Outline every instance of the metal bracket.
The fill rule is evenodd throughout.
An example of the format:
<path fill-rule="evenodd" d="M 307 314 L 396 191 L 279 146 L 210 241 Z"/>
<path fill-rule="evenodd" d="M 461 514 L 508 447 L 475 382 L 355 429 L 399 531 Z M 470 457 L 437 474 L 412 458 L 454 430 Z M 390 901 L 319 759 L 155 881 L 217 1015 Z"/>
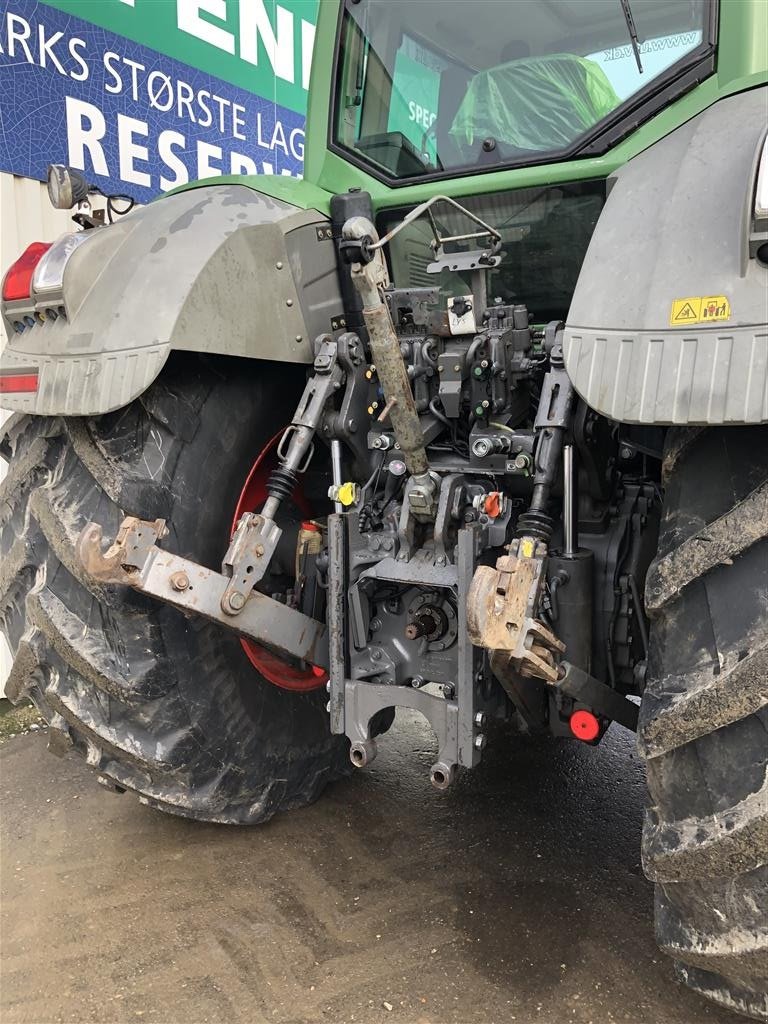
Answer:
<path fill-rule="evenodd" d="M 637 731 L 639 707 L 607 685 L 569 662 L 563 661 L 559 667 L 558 679 L 547 683 L 576 700 L 587 705 L 594 711 L 620 724 L 631 731 Z"/>
<path fill-rule="evenodd" d="M 365 376 L 366 363 L 364 346 L 358 335 L 352 332 L 344 332 L 336 339 L 338 363 L 344 375 L 344 387 L 337 408 L 327 405 L 321 421 L 321 431 L 324 437 L 343 441 L 352 452 L 358 466 L 362 466 L 367 476 L 368 450 L 364 425 L 366 420 L 365 411 L 368 401 L 368 381 Z"/>
<path fill-rule="evenodd" d="M 383 294 L 394 324 L 399 324 L 399 313 L 401 309 L 410 309 L 409 321 L 415 326 L 427 327 L 432 323 L 433 311 L 440 301 L 440 287 L 424 287 L 402 288 L 387 287 Z"/>
<path fill-rule="evenodd" d="M 427 265 L 426 272 L 430 274 L 440 273 L 444 268 L 456 272 L 465 272 L 480 269 L 492 269 L 499 265 L 505 253 L 493 254 L 488 250 L 474 250 L 465 252 L 457 251 L 446 253 L 442 245 L 435 249 L 436 259 Z"/>
<path fill-rule="evenodd" d="M 497 559 L 496 568 L 481 565 L 477 568 L 469 591 L 467 617 L 469 634 L 473 643 L 488 650 L 509 652 L 511 660 L 521 675 L 555 681 L 559 674 L 553 655 L 564 652 L 566 646 L 537 618 L 540 596 L 545 576 L 546 546 L 527 537 L 512 542 L 509 555 Z"/>
<path fill-rule="evenodd" d="M 251 593 L 237 618 L 223 613 L 222 602 L 230 578 L 204 566 L 162 550 L 155 543 L 166 533 L 164 520 L 148 522 L 128 516 L 122 523 L 114 542 L 106 551 L 102 551 L 102 527 L 98 524 L 89 522 L 79 537 L 77 549 L 80 562 L 88 573 L 102 582 L 128 586 L 188 613 L 198 615 L 275 650 L 278 654 L 291 656 L 325 668 L 328 664 L 328 638 L 325 624 L 258 592 Z"/>
<path fill-rule="evenodd" d="M 239 614 L 244 607 L 250 593 L 266 573 L 283 532 L 274 521 L 253 513 L 245 513 L 240 519 L 221 566 L 229 577 L 222 599 L 222 611 L 229 616 Z"/>
<path fill-rule="evenodd" d="M 458 758 L 458 705 L 456 701 L 444 699 L 420 690 L 346 679 L 344 697 L 348 726 L 346 732 L 351 741 L 350 758 L 357 767 L 364 767 L 372 761 L 377 752 L 376 741 L 370 736 L 370 723 L 376 713 L 383 708 L 393 706 L 410 707 L 420 712 L 426 717 L 438 739 L 438 759 L 430 770 L 430 777 L 436 788 L 446 789 L 454 779 L 456 763 Z"/>
<path fill-rule="evenodd" d="M 136 571 L 142 568 L 149 558 L 157 541 L 169 535 L 164 518 L 150 522 L 129 516 L 124 519 L 111 546 L 104 553 L 101 548 L 102 527 L 95 523 L 87 523 L 78 540 L 78 554 L 82 565 L 91 577 L 105 583 L 132 585 L 136 577 Z"/>
<path fill-rule="evenodd" d="M 459 530 L 455 565 L 438 566 L 420 560 L 418 565 L 387 558 L 370 567 L 356 582 L 368 577 L 407 583 L 419 583 L 458 592 L 458 660 L 455 681 L 447 689 L 452 695 L 443 697 L 409 686 L 391 685 L 350 678 L 349 655 L 353 614 L 352 601 L 346 599 L 349 589 L 349 515 L 331 515 L 328 524 L 329 554 L 328 617 L 330 652 L 329 709 L 332 732 L 347 735 L 351 742 L 350 759 L 358 768 L 370 763 L 376 754 L 376 742 L 371 735 L 371 721 L 384 707 L 410 707 L 426 717 L 437 737 L 439 754 L 430 771 L 431 784 L 442 790 L 451 785 L 457 765 L 472 767 L 479 762 L 485 738 L 480 731 L 485 716 L 476 714 L 478 681 L 482 678 L 483 653 L 472 645 L 467 634 L 465 610 L 482 531 L 475 525 Z"/>

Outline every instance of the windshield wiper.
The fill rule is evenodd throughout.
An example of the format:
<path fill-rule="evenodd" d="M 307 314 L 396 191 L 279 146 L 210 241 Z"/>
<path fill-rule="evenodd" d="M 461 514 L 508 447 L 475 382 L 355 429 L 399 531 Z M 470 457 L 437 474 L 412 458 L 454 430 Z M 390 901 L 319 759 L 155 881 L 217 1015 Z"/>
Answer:
<path fill-rule="evenodd" d="M 630 0 L 619 0 L 630 38 L 639 73 L 643 74 L 643 68 L 640 55 L 639 40 L 632 13 L 630 5 Z"/>

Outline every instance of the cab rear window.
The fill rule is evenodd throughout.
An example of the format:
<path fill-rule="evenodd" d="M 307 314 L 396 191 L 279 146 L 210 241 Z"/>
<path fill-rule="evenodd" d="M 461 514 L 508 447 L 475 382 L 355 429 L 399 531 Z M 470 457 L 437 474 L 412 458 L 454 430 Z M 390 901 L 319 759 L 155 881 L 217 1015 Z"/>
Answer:
<path fill-rule="evenodd" d="M 712 53 L 712 0 L 558 0 L 473 1 L 471 5 L 434 0 L 409 3 L 374 0 L 346 0 L 337 65 L 333 142 L 389 179 L 407 179 L 531 163 L 577 153 L 602 130 L 621 121 L 622 115 Z"/>

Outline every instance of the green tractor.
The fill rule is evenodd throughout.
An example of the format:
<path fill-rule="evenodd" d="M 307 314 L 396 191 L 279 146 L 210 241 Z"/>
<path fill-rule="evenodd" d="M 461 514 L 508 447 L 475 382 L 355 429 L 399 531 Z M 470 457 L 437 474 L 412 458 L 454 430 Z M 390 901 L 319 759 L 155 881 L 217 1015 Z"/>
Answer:
<path fill-rule="evenodd" d="M 687 984 L 719 1003 L 758 1018 L 768 1010 L 768 156 L 766 149 L 768 6 L 763 0 L 475 0 L 471 3 L 324 0 L 320 7 L 310 100 L 304 179 L 248 177 L 199 181 L 103 227 L 87 211 L 88 179 L 65 167 L 51 168 L 50 195 L 87 229 L 29 249 L 3 278 L 2 406 L 13 411 L 0 449 L 10 463 L 1 498 L 0 617 L 15 659 L 7 688 L 13 700 L 31 698 L 48 721 L 50 749 L 80 753 L 105 785 L 167 812 L 221 823 L 256 823 L 316 798 L 329 782 L 372 762 L 400 706 L 423 714 L 438 740 L 430 777 L 438 791 L 480 763 L 487 743 L 515 742 L 494 720 L 596 746 L 611 724 L 636 731 L 649 776 L 642 863 L 657 887 L 656 935 Z"/>

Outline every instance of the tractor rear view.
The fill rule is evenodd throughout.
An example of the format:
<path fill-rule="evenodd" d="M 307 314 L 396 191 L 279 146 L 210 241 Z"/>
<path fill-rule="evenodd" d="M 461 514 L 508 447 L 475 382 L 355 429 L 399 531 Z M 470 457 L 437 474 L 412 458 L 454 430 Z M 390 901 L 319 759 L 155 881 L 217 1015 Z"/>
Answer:
<path fill-rule="evenodd" d="M 14 700 L 30 697 L 49 721 L 49 747 L 81 753 L 104 784 L 168 812 L 223 823 L 255 823 L 316 798 L 328 782 L 371 763 L 402 706 L 423 714 L 438 741 L 429 779 L 438 791 L 481 762 L 493 720 L 514 720 L 527 730 L 596 746 L 610 727 L 637 730 L 651 791 L 643 838 L 643 867 L 657 885 L 656 934 L 688 985 L 722 1004 L 758 1018 L 768 1013 L 768 310 L 767 6 L 760 0 L 601 0 L 399 4 L 327 0 L 321 6 L 311 92 L 304 180 L 233 178 L 200 181 L 102 228 L 89 216 L 87 178 L 53 167 L 49 189 L 58 205 L 76 205 L 84 230 L 26 251 L 3 279 L 2 405 L 14 411 L 0 450 L 11 461 L 0 504 L 0 614 L 15 659 L 8 689 Z"/>

